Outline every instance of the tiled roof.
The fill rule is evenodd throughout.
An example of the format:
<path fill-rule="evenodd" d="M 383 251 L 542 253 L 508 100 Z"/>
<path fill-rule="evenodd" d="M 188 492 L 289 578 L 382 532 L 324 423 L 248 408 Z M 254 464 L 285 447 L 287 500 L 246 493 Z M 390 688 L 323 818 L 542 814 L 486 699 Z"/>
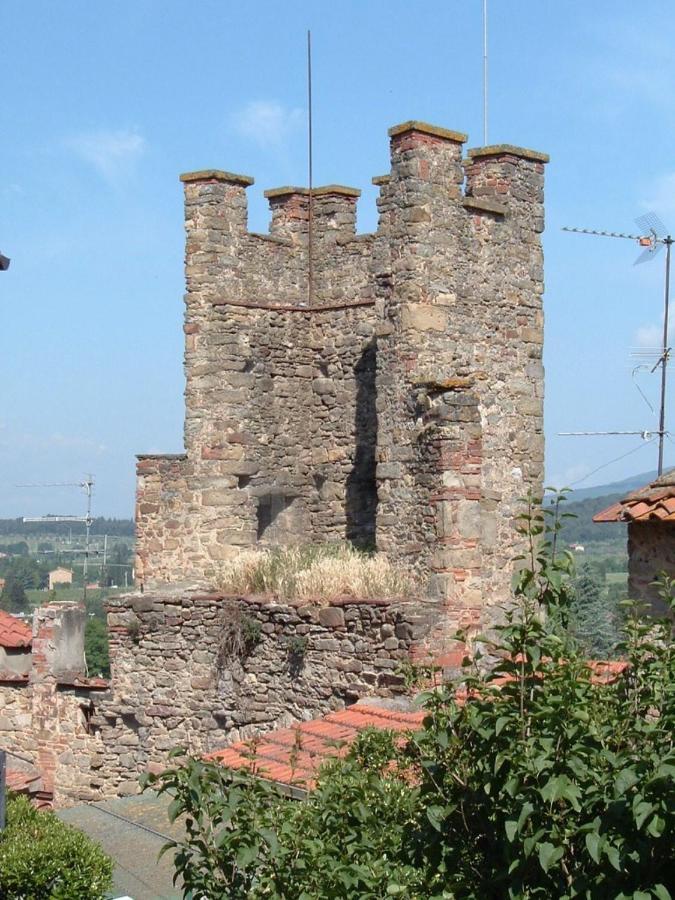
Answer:
<path fill-rule="evenodd" d="M 16 618 L 3 610 L 0 610 L 0 646 L 7 648 L 18 648 L 31 646 L 32 642 L 32 628 L 24 622 Z"/>
<path fill-rule="evenodd" d="M 318 768 L 331 757 L 344 756 L 349 746 L 361 731 L 370 728 L 404 733 L 417 730 L 421 725 L 425 711 L 404 712 L 367 704 L 356 704 L 343 711 L 330 713 L 322 718 L 302 723 L 295 727 L 276 730 L 264 735 L 256 741 L 241 741 L 225 749 L 213 752 L 206 757 L 231 768 L 249 769 L 264 778 L 280 784 L 307 790 L 313 788 Z"/>
<path fill-rule="evenodd" d="M 670 470 L 650 484 L 629 494 L 623 499 L 598 513 L 592 518 L 595 523 L 615 522 L 653 522 L 662 521 L 675 523 L 675 470 Z"/>

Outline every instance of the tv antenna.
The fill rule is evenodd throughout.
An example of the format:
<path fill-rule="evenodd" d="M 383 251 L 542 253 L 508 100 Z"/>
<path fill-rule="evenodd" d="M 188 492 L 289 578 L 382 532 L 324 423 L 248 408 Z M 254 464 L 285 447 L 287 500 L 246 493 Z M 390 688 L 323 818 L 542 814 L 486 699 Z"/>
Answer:
<path fill-rule="evenodd" d="M 93 474 L 89 474 L 80 482 L 38 483 L 17 485 L 20 487 L 78 487 L 84 490 L 87 498 L 87 507 L 85 516 L 63 515 L 49 515 L 37 517 L 23 517 L 23 523 L 45 523 L 49 524 L 68 523 L 81 523 L 85 525 L 85 545 L 83 563 L 83 600 L 86 600 L 88 565 L 90 553 L 90 532 L 93 521 L 91 514 L 91 509 L 94 478 Z"/>
<path fill-rule="evenodd" d="M 674 240 L 660 220 L 654 213 L 648 213 L 635 219 L 641 234 L 633 234 L 563 226 L 563 231 L 588 235 L 622 239 L 635 241 L 643 249 L 633 264 L 638 265 L 651 260 L 665 247 L 666 248 L 663 327 L 662 345 L 659 356 L 652 369 L 652 374 L 660 365 L 661 369 L 659 429 L 651 433 L 658 434 L 658 477 L 663 473 L 663 462 L 664 440 L 666 434 L 665 421 L 666 375 L 671 349 L 668 344 L 669 305 L 671 250 Z M 604 434 L 617 432 L 586 432 L 582 434 Z M 643 435 L 647 432 L 636 432 Z"/>

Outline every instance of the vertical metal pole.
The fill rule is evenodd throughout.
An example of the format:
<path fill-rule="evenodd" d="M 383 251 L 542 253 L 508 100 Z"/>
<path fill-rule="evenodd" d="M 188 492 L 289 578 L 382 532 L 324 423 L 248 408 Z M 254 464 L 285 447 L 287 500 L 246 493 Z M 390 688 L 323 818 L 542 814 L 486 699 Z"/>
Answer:
<path fill-rule="evenodd" d="M 669 353 L 668 338 L 669 316 L 669 298 L 670 276 L 671 249 L 673 240 L 670 234 L 664 241 L 666 248 L 666 262 L 664 306 L 663 345 L 661 363 L 661 389 L 659 433 L 658 476 L 663 474 L 663 458 L 665 431 L 665 405 L 667 377 L 667 369 Z"/>
<path fill-rule="evenodd" d="M 483 124 L 484 128 L 483 141 L 484 146 L 488 146 L 488 34 L 487 17 L 488 13 L 487 6 L 487 0 L 483 0 Z"/>
<path fill-rule="evenodd" d="M 312 73 L 311 50 L 311 31 L 307 30 L 307 72 L 308 94 L 308 184 L 309 188 L 308 205 L 308 306 L 313 304 L 313 282 L 314 278 L 313 265 L 313 148 L 312 125 Z"/>
<path fill-rule="evenodd" d="M 0 749 L 0 831 L 4 830 L 6 823 L 6 751 Z"/>
<path fill-rule="evenodd" d="M 86 604 L 87 588 L 88 564 L 90 541 L 90 530 L 92 522 L 91 515 L 91 503 L 93 480 L 93 475 L 87 475 L 84 485 L 87 495 L 87 510 L 85 524 L 86 531 L 85 544 L 85 550 L 83 568 L 83 600 Z"/>

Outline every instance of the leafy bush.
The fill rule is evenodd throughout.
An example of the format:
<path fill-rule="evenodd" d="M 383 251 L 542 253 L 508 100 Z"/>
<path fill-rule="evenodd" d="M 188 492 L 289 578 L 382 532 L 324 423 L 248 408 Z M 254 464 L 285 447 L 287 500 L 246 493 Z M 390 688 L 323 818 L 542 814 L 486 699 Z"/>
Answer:
<path fill-rule="evenodd" d="M 24 796 L 10 796 L 7 805 L 7 827 L 0 835 L 0 897 L 19 900 L 98 900 L 106 896 L 112 882 L 112 862 L 92 840 L 82 833 L 60 821 L 53 813 L 37 811 Z"/>
<path fill-rule="evenodd" d="M 605 678 L 591 667 L 568 632 L 573 573 L 570 554 L 558 552 L 558 507 L 543 512 L 532 503 L 520 521 L 527 552 L 514 584 L 515 600 L 485 643 L 492 665 L 479 658 L 466 665 L 461 689 L 451 684 L 424 696 L 427 713 L 422 730 L 405 741 L 388 734 L 363 734 L 344 759 L 336 760 L 322 770 L 316 787 L 303 801 L 294 801 L 254 776 L 195 761 L 148 779 L 150 784 L 173 795 L 169 815 L 186 817 L 187 839 L 177 847 L 176 865 L 190 898 L 388 898 L 486 900 L 545 898 L 607 898 L 641 900 L 670 898 L 675 882 L 675 664 L 671 621 L 644 620 L 633 608 L 621 649 L 627 666 Z M 674 614 L 673 583 L 664 581 L 663 594 Z"/>

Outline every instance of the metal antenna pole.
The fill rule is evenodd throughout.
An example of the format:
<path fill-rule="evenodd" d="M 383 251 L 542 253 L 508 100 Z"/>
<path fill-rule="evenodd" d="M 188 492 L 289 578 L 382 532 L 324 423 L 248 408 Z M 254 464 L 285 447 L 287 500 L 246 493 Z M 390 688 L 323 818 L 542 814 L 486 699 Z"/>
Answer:
<path fill-rule="evenodd" d="M 670 273 L 671 250 L 673 239 L 669 234 L 663 241 L 666 247 L 666 265 L 664 299 L 664 315 L 663 338 L 661 365 L 661 394 L 659 428 L 658 476 L 663 475 L 663 460 L 665 425 L 665 407 L 667 366 L 670 349 L 668 345 L 669 305 Z"/>
<path fill-rule="evenodd" d="M 308 306 L 313 304 L 313 282 L 314 278 L 313 265 L 313 146 L 312 123 L 312 71 L 311 48 L 311 31 L 307 30 L 307 74 L 308 96 L 308 185 L 309 189 L 308 202 Z"/>
<path fill-rule="evenodd" d="M 484 146 L 488 146 L 488 35 L 487 18 L 488 14 L 487 5 L 487 0 L 483 0 L 483 127 L 483 142 Z"/>
<path fill-rule="evenodd" d="M 654 213 L 646 213 L 635 220 L 642 233 L 637 234 L 571 227 L 563 227 L 563 231 L 574 233 L 636 241 L 643 250 L 633 264 L 637 265 L 652 259 L 665 245 L 666 251 L 666 260 L 663 333 L 661 353 L 652 370 L 652 374 L 661 364 L 661 379 L 659 425 L 657 433 L 659 438 L 658 451 L 658 476 L 662 476 L 663 470 L 664 440 L 666 435 L 666 411 L 665 406 L 667 377 L 667 369 L 670 353 L 668 342 L 670 273 L 671 248 L 674 241 L 671 235 L 667 234 L 662 222 Z M 644 429 L 643 436 L 654 432 L 650 429 Z M 644 358 L 646 351 L 642 350 L 638 354 Z"/>

